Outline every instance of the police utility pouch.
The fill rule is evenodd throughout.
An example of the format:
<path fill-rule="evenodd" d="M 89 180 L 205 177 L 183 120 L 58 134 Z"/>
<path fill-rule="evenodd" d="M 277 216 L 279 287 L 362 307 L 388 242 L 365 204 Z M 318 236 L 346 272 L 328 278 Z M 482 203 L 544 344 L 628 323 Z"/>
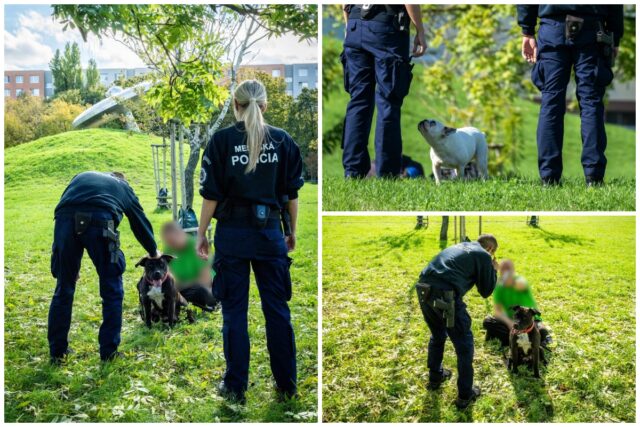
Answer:
<path fill-rule="evenodd" d="M 430 284 L 418 282 L 416 285 L 420 307 L 424 310 L 424 306 L 429 306 L 437 312 L 441 314 L 447 328 L 453 328 L 455 325 L 455 293 L 452 291 L 435 291 Z"/>
<path fill-rule="evenodd" d="M 584 25 L 584 19 L 582 18 L 570 15 L 566 15 L 565 24 L 565 36 L 567 40 L 574 40 L 581 31 Z"/>
<path fill-rule="evenodd" d="M 252 205 L 253 218 L 255 225 L 261 228 L 265 227 L 270 217 L 270 209 L 269 205 L 259 204 Z"/>
<path fill-rule="evenodd" d="M 610 68 L 613 68 L 615 59 L 613 54 L 614 50 L 614 38 L 612 32 L 606 32 L 600 22 L 600 28 L 596 35 L 596 39 L 597 43 L 601 48 L 602 54 Z"/>
<path fill-rule="evenodd" d="M 81 212 L 76 212 L 74 216 L 74 224 L 75 222 L 74 228 L 76 235 L 82 235 L 89 227 L 91 225 L 92 215 L 91 213 Z"/>

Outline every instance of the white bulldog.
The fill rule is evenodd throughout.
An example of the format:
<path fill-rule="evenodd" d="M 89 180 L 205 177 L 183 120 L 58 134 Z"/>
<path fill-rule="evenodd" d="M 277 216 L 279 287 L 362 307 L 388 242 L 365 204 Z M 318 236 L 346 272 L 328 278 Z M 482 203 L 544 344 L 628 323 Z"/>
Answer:
<path fill-rule="evenodd" d="M 442 177 L 442 168 L 455 168 L 458 178 L 465 177 L 465 167 L 475 159 L 477 175 L 484 179 L 488 178 L 488 147 L 485 136 L 481 131 L 472 127 L 466 127 L 457 129 L 444 126 L 441 122 L 430 119 L 421 121 L 417 128 L 431 147 L 430 154 L 436 184 L 440 184 Z"/>

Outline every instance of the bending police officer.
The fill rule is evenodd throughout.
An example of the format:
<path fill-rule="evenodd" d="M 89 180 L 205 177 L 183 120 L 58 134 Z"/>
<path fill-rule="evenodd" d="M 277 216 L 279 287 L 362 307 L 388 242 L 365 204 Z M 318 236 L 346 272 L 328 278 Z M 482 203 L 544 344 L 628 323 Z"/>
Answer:
<path fill-rule="evenodd" d="M 254 80 L 241 82 L 234 94 L 234 111 L 237 123 L 215 133 L 205 150 L 202 161 L 200 194 L 204 197 L 198 233 L 198 251 L 203 258 L 208 257 L 209 245 L 205 234 L 212 217 L 216 218 L 214 267 L 216 271 L 213 289 L 222 306 L 223 326 L 222 330 L 226 370 L 218 389 L 221 395 L 229 399 L 244 402 L 248 383 L 250 349 L 247 322 L 250 276 L 250 268 L 254 271 L 266 322 L 267 345 L 277 393 L 286 398 L 296 396 L 296 352 L 294 334 L 288 302 L 291 297 L 290 259 L 286 254 L 295 248 L 298 205 L 298 190 L 303 186 L 301 153 L 298 146 L 285 131 L 265 124 L 263 114 L 267 106 L 267 93 L 262 83 Z"/>
<path fill-rule="evenodd" d="M 343 164 L 346 177 L 364 178 L 371 167 L 368 144 L 374 110 L 374 101 L 377 108 L 377 118 L 375 134 L 375 158 L 377 175 L 395 177 L 401 175 L 402 137 L 400 115 L 404 97 L 408 94 L 412 76 L 412 67 L 409 54 L 409 29 L 411 21 L 415 26 L 417 33 L 415 37 L 412 55 L 416 57 L 423 55 L 427 49 L 419 5 L 345 5 L 344 10 L 346 32 L 341 60 L 344 72 L 344 87 L 351 97 L 346 109 L 343 138 Z"/>
<path fill-rule="evenodd" d="M 485 299 L 492 294 L 496 284 L 496 264 L 493 257 L 498 247 L 498 243 L 494 236 L 486 234 L 479 237 L 477 242 L 464 242 L 447 248 L 434 257 L 421 273 L 416 287 L 421 310 L 431 333 L 428 349 L 429 388 L 434 390 L 451 377 L 451 371 L 442 367 L 444 348 L 447 337 L 452 341 L 457 357 L 458 385 L 458 397 L 455 403 L 458 408 L 463 409 L 470 405 L 480 394 L 480 389 L 473 385 L 473 366 L 474 344 L 471 328 L 471 319 L 462 298 L 475 284 L 481 296 Z"/>
<path fill-rule="evenodd" d="M 151 225 L 146 217 L 137 197 L 121 173 L 84 172 L 75 176 L 64 191 L 55 211 L 54 239 L 51 258 L 51 272 L 57 283 L 50 307 L 48 321 L 48 334 L 51 362 L 58 365 L 71 350 L 68 345 L 68 337 L 71 321 L 73 299 L 84 250 L 88 253 L 98 273 L 102 306 L 103 321 L 99 333 L 100 357 L 104 361 L 121 356 L 118 350 L 122 321 L 122 305 L 124 294 L 122 275 L 126 268 L 124 255 L 120 248 L 118 226 L 124 214 L 129 220 L 130 226 L 136 238 L 151 257 L 159 257 Z"/>
<path fill-rule="evenodd" d="M 581 160 L 587 185 L 599 185 L 603 183 L 607 161 L 605 154 L 607 139 L 605 129 L 603 100 L 606 88 L 614 78 L 612 68 L 624 30 L 623 5 L 518 5 L 518 23 L 523 30 L 522 55 L 529 62 L 534 64 L 531 74 L 532 81 L 541 92 L 541 103 L 537 131 L 539 173 L 544 184 L 559 184 L 563 169 L 562 156 L 566 91 L 573 69 L 575 77 L 577 99 L 580 107 L 582 148 Z M 541 18 L 536 42 L 535 30 L 538 18 Z"/>

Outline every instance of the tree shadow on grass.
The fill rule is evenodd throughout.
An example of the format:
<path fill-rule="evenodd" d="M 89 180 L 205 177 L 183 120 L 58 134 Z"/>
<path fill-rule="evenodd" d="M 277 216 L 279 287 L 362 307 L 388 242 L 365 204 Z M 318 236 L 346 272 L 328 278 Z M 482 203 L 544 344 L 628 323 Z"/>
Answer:
<path fill-rule="evenodd" d="M 553 247 L 553 243 L 569 244 L 578 245 L 582 246 L 582 245 L 594 242 L 594 239 L 585 238 L 578 235 L 565 234 L 553 232 L 544 229 L 540 227 L 536 228 L 540 233 L 541 236 L 549 246 Z"/>
<path fill-rule="evenodd" d="M 363 246 L 374 246 L 382 249 L 378 256 L 386 254 L 395 249 L 399 249 L 405 251 L 416 248 L 421 247 L 424 241 L 424 234 L 420 232 L 427 229 L 420 229 L 418 230 L 414 230 L 401 234 L 395 234 L 383 235 L 379 237 L 365 241 L 360 244 Z"/>

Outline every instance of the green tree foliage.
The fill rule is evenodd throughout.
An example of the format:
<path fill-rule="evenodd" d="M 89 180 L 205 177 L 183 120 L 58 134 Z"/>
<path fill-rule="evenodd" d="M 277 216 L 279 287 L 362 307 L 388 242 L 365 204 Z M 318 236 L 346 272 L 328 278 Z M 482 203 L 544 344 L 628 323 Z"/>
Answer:
<path fill-rule="evenodd" d="M 292 104 L 288 119 L 287 129 L 294 139 L 300 146 L 302 156 L 305 162 L 305 169 L 309 178 L 313 179 L 317 179 L 317 159 L 318 155 L 317 151 L 318 129 L 318 91 L 315 89 L 304 88 Z M 316 166 L 314 168 L 314 161 Z"/>
<path fill-rule="evenodd" d="M 213 20 L 228 19 L 228 13 L 257 18 L 271 37 L 291 32 L 303 39 L 316 36 L 317 5 L 163 5 L 58 5 L 54 6 L 54 16 L 61 20 L 66 27 L 77 28 L 85 38 L 89 32 L 101 36 L 118 36 L 158 73 L 158 83 L 147 93 L 146 98 L 164 120 L 176 119 L 189 126 L 191 122 L 205 123 L 228 96 L 226 88 L 217 84 L 224 75 L 220 59 L 224 48 L 223 35 L 208 32 L 207 27 Z"/>
<path fill-rule="evenodd" d="M 92 88 L 97 87 L 101 85 L 100 80 L 100 74 L 98 70 L 96 61 L 93 59 L 89 59 L 87 68 L 85 73 L 86 79 L 86 88 Z"/>
<path fill-rule="evenodd" d="M 56 49 L 54 56 L 49 65 L 52 72 L 56 94 L 74 89 L 82 90 L 82 71 L 79 44 L 75 43 L 66 43 L 63 54 L 61 54 L 59 49 Z"/>
<path fill-rule="evenodd" d="M 5 148 L 31 141 L 38 138 L 71 130 L 71 122 L 84 110 L 83 106 L 67 102 L 62 99 L 56 99 L 51 102 L 44 102 L 41 98 L 31 96 L 27 94 L 16 99 L 5 99 L 5 126 L 4 130 Z"/>

